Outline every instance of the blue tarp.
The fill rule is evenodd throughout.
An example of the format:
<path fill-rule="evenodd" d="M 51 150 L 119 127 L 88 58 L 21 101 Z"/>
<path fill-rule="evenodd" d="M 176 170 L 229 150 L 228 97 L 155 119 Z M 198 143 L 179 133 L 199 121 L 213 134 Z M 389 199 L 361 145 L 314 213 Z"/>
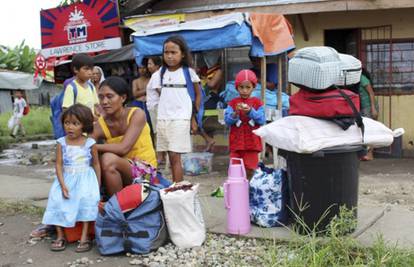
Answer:
<path fill-rule="evenodd" d="M 162 55 L 163 43 L 169 36 L 177 34 L 181 35 L 186 41 L 192 52 L 227 48 L 232 47 L 251 46 L 251 55 L 261 57 L 264 55 L 263 46 L 257 38 L 253 37 L 250 26 L 245 21 L 239 25 L 236 23 L 220 28 L 204 30 L 187 30 L 157 34 L 145 36 L 134 36 L 134 42 L 136 62 L 139 65 L 144 57 L 154 55 Z"/>

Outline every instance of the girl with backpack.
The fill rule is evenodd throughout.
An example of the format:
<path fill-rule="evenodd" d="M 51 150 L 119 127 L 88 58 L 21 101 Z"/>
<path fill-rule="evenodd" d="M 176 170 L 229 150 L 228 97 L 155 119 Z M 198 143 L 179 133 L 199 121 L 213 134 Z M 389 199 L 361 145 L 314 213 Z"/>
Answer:
<path fill-rule="evenodd" d="M 183 180 L 183 171 L 181 163 L 181 153 L 186 153 L 191 152 L 191 139 L 190 132 L 197 132 L 198 126 L 192 111 L 199 111 L 201 104 L 201 90 L 199 86 L 200 80 L 196 73 L 191 67 L 191 55 L 188 47 L 185 41 L 181 36 L 175 35 L 168 38 L 163 45 L 163 68 L 152 75 L 150 83 L 158 86 L 161 92 L 158 106 L 157 127 L 157 151 L 162 152 L 167 151 L 172 170 L 172 177 L 174 182 L 179 182 Z M 194 89 L 194 110 L 192 100 L 187 88 L 189 86 L 187 80 L 191 80 Z"/>
<path fill-rule="evenodd" d="M 42 223 L 48 225 L 54 225 L 56 228 L 56 239 L 52 241 L 50 249 L 53 251 L 63 251 L 66 247 L 66 241 L 64 235 L 63 228 L 75 226 L 76 222 L 83 222 L 81 238 L 75 252 L 84 252 L 89 251 L 92 247 L 91 240 L 88 240 L 88 229 L 91 221 L 95 221 L 98 214 L 98 205 L 100 198 L 100 190 L 99 192 L 101 173 L 97 148 L 94 139 L 86 137 L 83 133 L 92 133 L 93 129 L 93 115 L 91 109 L 81 104 L 74 104 L 64 111 L 61 119 L 66 135 L 57 140 L 56 155 L 56 173 L 57 177 L 51 187 L 48 199 L 47 207 L 43 217 Z"/>

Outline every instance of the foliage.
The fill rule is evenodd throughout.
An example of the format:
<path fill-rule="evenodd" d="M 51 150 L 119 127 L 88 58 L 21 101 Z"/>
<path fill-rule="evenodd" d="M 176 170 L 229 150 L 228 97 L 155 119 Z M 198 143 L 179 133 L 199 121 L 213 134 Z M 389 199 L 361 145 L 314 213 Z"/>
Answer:
<path fill-rule="evenodd" d="M 395 246 L 386 245 L 381 235 L 377 238 L 372 247 L 364 247 L 359 244 L 355 238 L 347 234 L 356 227 L 356 222 L 354 210 L 348 210 L 342 207 L 339 215 L 333 219 L 327 228 L 326 236 L 320 237 L 318 232 L 312 229 L 305 235 L 293 232 L 293 241 L 289 242 L 286 246 L 274 244 L 267 251 L 265 262 L 265 266 L 284 266 L 288 267 L 305 266 L 316 267 L 330 266 L 334 267 L 341 266 L 414 266 L 414 250 L 409 250 L 398 248 Z M 304 221 L 298 221 L 297 224 L 304 224 Z"/>
<path fill-rule="evenodd" d="M 37 207 L 30 203 L 25 201 L 17 201 L 11 202 L 4 200 L 0 200 L 0 214 L 6 215 L 23 214 L 27 214 L 41 216 L 44 212 L 44 208 Z"/>
<path fill-rule="evenodd" d="M 22 122 L 25 128 L 27 135 L 50 134 L 52 134 L 52 126 L 49 118 L 51 114 L 49 107 L 40 107 L 30 106 L 30 113 L 22 118 Z M 9 135 L 10 131 L 7 127 L 7 123 L 12 114 L 11 112 L 8 112 L 0 114 L 0 137 Z"/>
<path fill-rule="evenodd" d="M 16 71 L 20 71 L 24 72 L 33 73 L 34 71 L 34 60 L 36 56 L 36 53 L 34 49 L 29 47 L 29 46 L 24 44 L 24 39 L 21 44 L 16 46 L 13 48 L 2 46 L 0 49 L 0 68 L 5 69 Z"/>
<path fill-rule="evenodd" d="M 81 0 L 61 0 L 61 3 L 60 1 L 59 6 L 64 6 L 74 4 L 80 2 L 84 2 Z"/>

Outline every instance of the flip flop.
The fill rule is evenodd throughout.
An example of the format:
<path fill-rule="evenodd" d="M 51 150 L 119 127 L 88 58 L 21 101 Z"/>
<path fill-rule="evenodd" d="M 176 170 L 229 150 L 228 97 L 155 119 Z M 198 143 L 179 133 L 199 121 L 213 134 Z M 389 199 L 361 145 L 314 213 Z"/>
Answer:
<path fill-rule="evenodd" d="M 80 253 L 87 252 L 91 250 L 92 248 L 92 244 L 90 240 L 88 240 L 83 242 L 79 241 L 79 243 L 77 247 L 76 246 L 75 252 Z"/>
<path fill-rule="evenodd" d="M 48 225 L 44 225 L 42 224 L 39 226 L 30 233 L 30 237 L 33 238 L 42 238 L 50 235 L 55 230 L 54 226 Z"/>
<path fill-rule="evenodd" d="M 224 197 L 224 190 L 222 186 L 220 186 L 215 190 L 211 193 L 212 198 L 213 197 L 217 197 L 220 198 Z"/>
<path fill-rule="evenodd" d="M 57 240 L 53 240 L 51 244 L 50 250 L 53 251 L 57 252 L 58 251 L 62 251 L 66 249 L 66 240 L 64 239 L 55 239 Z"/>

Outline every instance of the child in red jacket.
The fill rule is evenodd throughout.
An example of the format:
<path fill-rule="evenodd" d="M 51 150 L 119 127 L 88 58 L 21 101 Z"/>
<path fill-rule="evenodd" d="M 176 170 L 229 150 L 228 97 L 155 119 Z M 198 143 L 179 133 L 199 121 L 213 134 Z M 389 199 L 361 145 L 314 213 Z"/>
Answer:
<path fill-rule="evenodd" d="M 263 104 L 261 100 L 255 97 L 251 97 L 251 94 L 255 88 L 257 83 L 257 76 L 250 70 L 242 70 L 236 75 L 235 84 L 240 96 L 230 101 L 225 111 L 225 123 L 230 126 L 230 134 L 229 138 L 230 154 L 230 158 L 242 158 L 245 166 L 248 179 L 251 179 L 252 175 L 258 164 L 258 155 L 262 150 L 262 143 L 260 137 L 251 132 L 265 123 L 265 112 Z"/>

